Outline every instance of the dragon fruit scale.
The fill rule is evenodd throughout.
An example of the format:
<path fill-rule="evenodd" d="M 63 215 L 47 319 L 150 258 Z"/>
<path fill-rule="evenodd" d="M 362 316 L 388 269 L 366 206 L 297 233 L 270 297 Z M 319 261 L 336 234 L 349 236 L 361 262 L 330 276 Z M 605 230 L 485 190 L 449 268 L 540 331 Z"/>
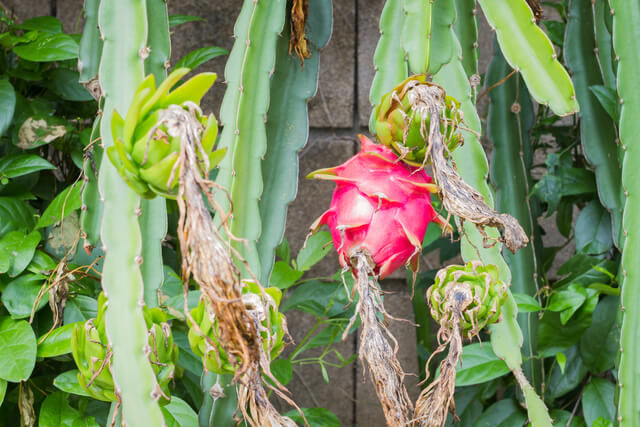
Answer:
<path fill-rule="evenodd" d="M 374 272 L 381 280 L 406 263 L 416 272 L 424 234 L 429 223 L 439 218 L 431 204 L 430 193 L 436 190 L 431 178 L 424 170 L 402 163 L 390 148 L 373 142 L 360 134 L 361 151 L 342 165 L 313 172 L 307 177 L 334 181 L 337 186 L 333 194 L 330 208 L 311 225 L 311 232 L 315 231 L 325 224 L 330 228 L 334 245 L 339 255 L 341 266 L 353 268 L 351 258 L 358 252 L 364 251 L 370 256 L 375 266 Z"/>

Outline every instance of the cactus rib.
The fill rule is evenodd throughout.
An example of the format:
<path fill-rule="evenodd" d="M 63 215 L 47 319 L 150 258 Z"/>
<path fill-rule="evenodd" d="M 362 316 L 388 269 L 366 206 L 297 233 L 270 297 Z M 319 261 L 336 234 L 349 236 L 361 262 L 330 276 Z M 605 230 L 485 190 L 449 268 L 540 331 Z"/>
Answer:
<path fill-rule="evenodd" d="M 454 24 L 454 30 L 461 46 L 461 59 L 466 73 L 469 78 L 478 73 L 478 39 L 476 0 L 455 0 L 457 18 Z"/>
<path fill-rule="evenodd" d="M 232 234 L 245 241 L 235 241 L 231 243 L 246 262 L 255 277 L 261 277 L 260 264 L 256 244 L 261 232 L 261 221 L 259 209 L 259 201 L 263 188 L 261 160 L 266 151 L 267 136 L 265 122 L 270 96 L 270 76 L 275 64 L 277 38 L 284 25 L 286 0 L 245 0 L 234 30 L 236 39 L 225 68 L 227 87 L 220 111 L 220 119 L 224 126 L 218 148 L 227 148 L 227 154 L 220 165 L 216 183 L 227 191 L 233 205 L 233 216 L 228 219 Z M 218 192 L 216 200 L 224 212 L 229 212 L 231 205 L 225 193 Z M 244 270 L 244 277 L 249 274 Z"/>
<path fill-rule="evenodd" d="M 332 26 L 331 0 L 322 0 L 309 3 L 308 25 L 309 49 L 311 54 L 302 67 L 297 59 L 289 55 L 289 25 L 285 25 L 285 30 L 277 43 L 275 70 L 271 80 L 271 101 L 267 117 L 266 129 L 267 135 L 267 151 L 262 164 L 264 191 L 259 202 L 262 230 L 257 246 L 261 264 L 261 280 L 266 286 L 274 263 L 275 249 L 282 239 L 284 232 L 287 206 L 294 198 L 297 191 L 298 163 L 297 153 L 304 147 L 308 138 L 308 123 L 307 102 L 315 93 L 317 88 L 319 65 L 319 57 L 318 50 L 328 42 Z"/>
<path fill-rule="evenodd" d="M 504 256 L 512 272 L 511 288 L 513 292 L 523 293 L 535 297 L 538 291 L 536 254 L 534 248 L 536 240 L 534 236 L 535 225 L 529 198 L 521 196 L 529 194 L 529 186 L 531 178 L 528 172 L 531 166 L 531 150 L 529 136 L 534 120 L 533 106 L 525 86 L 518 73 L 515 77 L 494 88 L 490 93 L 491 102 L 488 117 L 488 133 L 493 146 L 493 154 L 491 164 L 491 180 L 496 188 L 496 204 L 498 211 L 508 213 L 514 216 L 525 230 L 531 243 L 514 254 L 504 251 Z M 537 318 L 536 313 L 520 313 L 517 318 L 524 335 L 524 351 L 527 358 L 531 360 L 525 366 L 525 371 L 535 384 L 537 369 L 533 358 L 536 354 Z M 511 70 L 498 49 L 496 50 L 487 75 L 487 87 L 502 80 Z"/>
<path fill-rule="evenodd" d="M 546 35 L 535 23 L 535 19 L 532 11 L 525 0 L 511 0 L 507 2 L 500 0 L 478 0 L 489 23 L 496 31 L 499 44 L 506 60 L 515 69 L 521 72 L 529 90 L 534 99 L 540 103 L 547 105 L 557 114 L 563 116 L 576 112 L 579 108 L 571 80 L 567 72 L 557 59 L 550 40 Z"/>
<path fill-rule="evenodd" d="M 387 0 L 380 18 L 380 37 L 374 55 L 375 74 L 370 89 L 369 98 L 373 108 L 370 121 L 370 133 L 375 134 L 374 122 L 375 118 L 375 111 L 384 94 L 391 91 L 394 87 L 407 78 L 408 74 L 408 66 L 404 51 L 401 45 L 402 28 L 404 17 L 403 0 Z"/>
<path fill-rule="evenodd" d="M 637 333 L 640 322 L 640 288 L 638 284 L 640 277 L 640 264 L 638 258 L 640 251 L 640 153 L 640 122 L 638 118 L 640 111 L 640 94 L 636 85 L 637 77 L 640 72 L 640 58 L 637 53 L 640 48 L 640 32 L 637 24 L 640 20 L 640 1 L 610 0 L 613 13 L 613 38 L 615 53 L 619 60 L 617 70 L 617 88 L 622 106 L 620 114 L 619 127 L 620 140 L 624 152 L 622 166 L 622 185 L 626 196 L 622 221 L 625 239 L 622 251 L 621 268 L 622 272 L 621 291 L 621 303 L 622 319 L 618 373 L 618 425 L 623 427 L 640 425 L 640 379 L 638 363 L 640 356 L 640 342 L 637 338 Z"/>
<path fill-rule="evenodd" d="M 566 30 L 565 45 L 565 57 L 572 74 L 579 102 L 582 107 L 580 114 L 580 136 L 585 155 L 595 169 L 598 194 L 602 203 L 611 214 L 614 240 L 617 246 L 621 238 L 621 230 L 623 195 L 621 189 L 621 169 L 618 160 L 615 126 L 593 93 L 589 90 L 589 86 L 603 84 L 597 57 L 593 54 L 596 43 L 593 30 L 594 26 L 592 11 L 589 3 L 573 0 L 569 4 L 569 18 Z"/>
<path fill-rule="evenodd" d="M 140 198 L 122 179 L 108 158 L 104 157 L 100 168 L 99 187 L 104 199 L 104 213 L 102 227 L 102 240 L 106 254 L 103 267 L 102 286 L 108 298 L 108 307 L 106 313 L 106 330 L 113 349 L 113 374 L 116 390 L 122 402 L 123 418 L 128 425 L 164 425 L 164 420 L 156 399 L 160 397 L 159 387 L 148 359 L 147 330 L 142 310 L 144 304 L 142 276 L 140 271 L 142 238 L 137 216 L 140 208 Z M 134 94 L 144 75 L 144 66 L 141 54 L 146 47 L 147 23 L 145 2 L 141 0 L 110 0 L 100 4 L 99 19 L 104 45 L 100 66 L 100 83 L 105 96 L 105 106 L 101 123 L 102 142 L 106 148 L 114 144 L 111 129 L 111 119 L 114 110 L 127 111 Z"/>
<path fill-rule="evenodd" d="M 611 11 L 609 5 L 608 0 L 595 0 L 591 2 L 592 6 L 593 20 L 595 36 L 595 52 L 605 85 L 614 90 L 616 86 L 616 78 L 614 68 L 612 38 L 610 30 Z"/>
<path fill-rule="evenodd" d="M 79 45 L 79 51 L 78 70 L 80 74 L 80 82 L 87 83 L 98 75 L 99 63 L 103 44 L 100 38 L 100 32 L 98 26 L 98 9 L 100 4 L 100 0 L 85 0 L 84 7 L 85 23 Z"/>

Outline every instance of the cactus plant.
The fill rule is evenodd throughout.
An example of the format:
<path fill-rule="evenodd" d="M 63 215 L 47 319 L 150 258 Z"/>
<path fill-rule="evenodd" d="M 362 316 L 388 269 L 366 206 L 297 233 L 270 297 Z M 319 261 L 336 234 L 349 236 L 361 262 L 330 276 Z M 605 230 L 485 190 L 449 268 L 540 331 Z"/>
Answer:
<path fill-rule="evenodd" d="M 113 349 L 113 380 L 122 402 L 123 420 L 130 425 L 162 425 L 164 421 L 162 413 L 157 403 L 158 385 L 144 348 L 147 343 L 147 329 L 141 304 L 144 292 L 140 266 L 143 261 L 141 254 L 142 239 L 138 217 L 140 206 L 140 198 L 118 174 L 116 169 L 105 155 L 100 167 L 99 187 L 104 200 L 104 210 L 102 226 L 102 241 L 106 253 L 102 273 L 102 286 L 110 302 L 105 317 L 106 334 Z M 114 145 L 114 139 L 111 130 L 111 120 L 114 110 L 127 111 L 133 99 L 137 88 L 144 78 L 144 56 L 147 34 L 146 30 L 147 22 L 145 2 L 115 1 L 100 3 L 99 22 L 104 44 L 100 65 L 100 84 L 105 97 L 101 128 L 102 142 L 106 150 Z M 129 238 L 122 239 L 123 234 Z"/>
<path fill-rule="evenodd" d="M 631 426 L 640 423 L 640 406 L 638 405 L 639 387 L 637 371 L 640 354 L 640 346 L 635 336 L 640 320 L 640 312 L 637 308 L 640 294 L 636 285 L 640 272 L 637 256 L 640 251 L 640 239 L 637 222 L 640 214 L 638 164 L 640 160 L 640 146 L 635 140 L 640 134 L 639 123 L 637 116 L 640 106 L 640 94 L 635 87 L 635 76 L 640 70 L 640 62 L 637 55 L 638 39 L 628 35 L 635 33 L 640 15 L 640 4 L 636 2 L 626 2 L 611 0 L 613 18 L 613 40 L 616 56 L 619 60 L 617 68 L 617 89 L 621 105 L 619 124 L 620 143 L 624 152 L 622 164 L 622 185 L 626 196 L 622 221 L 622 228 L 625 236 L 621 262 L 622 282 L 621 306 L 622 316 L 620 343 L 620 352 L 617 378 L 619 391 L 617 421 L 620 426 Z"/>
<path fill-rule="evenodd" d="M 238 238 L 246 239 L 246 244 L 236 241 L 231 242 L 235 249 L 246 262 L 254 277 L 261 277 L 261 266 L 255 243 L 261 234 L 261 221 L 258 201 L 263 190 L 263 183 L 261 161 L 266 151 L 267 134 L 264 120 L 269 108 L 270 74 L 275 64 L 277 35 L 282 30 L 285 20 L 285 1 L 245 0 L 234 30 L 236 39 L 225 69 L 227 87 L 221 108 L 220 117 L 223 127 L 219 147 L 228 149 L 228 153 L 220 165 L 216 183 L 227 191 L 230 198 L 220 192 L 215 199 L 224 212 L 229 212 L 231 204 L 235 213 L 229 220 L 231 233 Z M 249 278 L 249 271 L 243 270 L 243 276 Z"/>
<path fill-rule="evenodd" d="M 306 59 L 303 66 L 289 54 L 288 33 L 288 25 L 278 41 L 275 68 L 271 81 L 270 104 L 266 122 L 267 142 L 267 149 L 262 165 L 264 190 L 259 201 L 262 229 L 257 245 L 261 266 L 260 282 L 267 284 L 275 258 L 275 251 L 283 236 L 285 226 L 287 205 L 294 199 L 297 190 L 298 164 L 298 153 L 307 142 L 309 130 L 307 106 L 307 102 L 317 89 L 319 73 L 319 50 L 328 42 L 332 26 L 331 0 L 310 2 L 307 22 L 310 42 L 307 47 L 311 56 Z"/>
<path fill-rule="evenodd" d="M 546 35 L 536 24 L 533 12 L 525 0 L 515 0 L 507 3 L 497 0 L 478 0 L 489 23 L 496 31 L 499 44 L 505 58 L 510 65 L 521 73 L 531 94 L 538 103 L 548 105 L 557 115 L 567 115 L 579 110 L 574 90 L 570 77 L 557 59 L 550 41 Z"/>

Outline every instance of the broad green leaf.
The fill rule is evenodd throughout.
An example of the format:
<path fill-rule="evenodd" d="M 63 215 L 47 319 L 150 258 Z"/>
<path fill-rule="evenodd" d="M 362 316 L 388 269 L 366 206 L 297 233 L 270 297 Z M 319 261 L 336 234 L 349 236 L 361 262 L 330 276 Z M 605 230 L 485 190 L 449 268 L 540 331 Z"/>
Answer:
<path fill-rule="evenodd" d="M 69 353 L 71 352 L 71 338 L 74 328 L 77 323 L 70 323 L 54 329 L 45 339 L 39 342 L 37 349 L 37 357 L 53 357 Z"/>
<path fill-rule="evenodd" d="M 503 360 L 500 359 L 495 355 L 489 342 L 483 343 L 476 343 L 464 346 L 461 360 L 456 367 L 456 386 L 458 387 L 484 383 L 509 373 L 509 369 Z"/>
<path fill-rule="evenodd" d="M 296 282 L 304 273 L 303 271 L 296 270 L 291 267 L 287 262 L 283 261 L 277 261 L 274 266 L 270 279 L 269 285 L 274 286 L 280 289 L 287 289 L 295 284 Z"/>
<path fill-rule="evenodd" d="M 560 320 L 564 326 L 571 317 L 581 306 L 585 302 L 589 295 L 586 289 L 582 285 L 573 283 L 567 287 L 553 294 L 552 294 L 550 302 L 547 308 L 549 311 L 556 312 L 560 312 Z"/>
<path fill-rule="evenodd" d="M 40 250 L 36 250 L 33 258 L 30 263 L 27 267 L 27 271 L 31 272 L 31 273 L 47 275 L 54 269 L 57 267 L 57 262 L 50 256 L 46 253 Z"/>
<path fill-rule="evenodd" d="M 77 42 L 70 35 L 64 34 L 46 34 L 42 33 L 33 42 L 17 46 L 13 50 L 20 58 L 36 62 L 48 62 L 74 59 L 78 57 L 78 51 L 79 47 Z"/>
<path fill-rule="evenodd" d="M 6 380 L 2 379 L 0 379 L 0 406 L 1 406 L 4 400 L 6 393 L 8 383 Z"/>
<path fill-rule="evenodd" d="M 599 417 L 593 422 L 592 427 L 613 427 L 613 423 L 609 420 L 602 417 Z"/>
<path fill-rule="evenodd" d="M 517 401 L 510 399 L 504 399 L 495 403 L 485 410 L 481 416 L 476 421 L 473 426 L 476 427 L 494 427 L 498 426 L 511 427 L 521 426 L 525 423 L 527 419 L 526 415 Z"/>
<path fill-rule="evenodd" d="M 93 98 L 87 89 L 84 88 L 79 82 L 80 77 L 78 72 L 67 68 L 56 68 L 51 71 L 48 77 L 48 87 L 63 100 L 72 101 L 91 101 Z"/>
<path fill-rule="evenodd" d="M 619 329 L 616 319 L 620 298 L 615 296 L 607 296 L 599 302 L 593 313 L 593 320 L 590 327 L 585 331 L 580 340 L 580 352 L 585 364 L 592 373 L 602 373 L 614 367 L 618 351 Z"/>
<path fill-rule="evenodd" d="M 611 217 L 608 211 L 602 206 L 598 200 L 593 200 L 580 212 L 574 229 L 575 239 L 576 251 L 588 254 L 600 254 L 609 251 L 613 245 Z"/>
<path fill-rule="evenodd" d="M 331 412 L 324 408 L 316 407 L 314 408 L 300 408 L 304 414 L 307 421 L 310 427 L 340 427 L 340 420 Z M 292 410 L 282 415 L 290 418 L 299 425 L 303 425 L 304 421 L 297 410 Z"/>
<path fill-rule="evenodd" d="M 46 277 L 42 275 L 29 273 L 20 275 L 15 279 L 8 283 L 1 296 L 2 303 L 14 319 L 20 319 L 30 317 L 33 310 L 37 311 L 44 307 L 48 302 L 48 296 L 45 292 L 41 297 L 37 305 L 34 307 L 35 302 L 46 283 Z"/>
<path fill-rule="evenodd" d="M 545 399 L 551 401 L 566 394 L 578 386 L 585 377 L 587 373 L 587 369 L 582 360 L 576 345 L 564 352 L 566 359 L 566 366 L 564 372 L 557 366 L 554 367 L 549 378 L 547 380 L 547 386 L 545 389 Z"/>
<path fill-rule="evenodd" d="M 0 239 L 0 273 L 8 273 L 10 277 L 15 277 L 25 270 L 33 258 L 37 247 L 41 239 L 40 233 L 37 230 L 27 234 L 21 231 L 13 231 L 8 233 Z"/>
<path fill-rule="evenodd" d="M 189 22 L 200 21 L 206 22 L 206 20 L 200 17 L 188 15 L 170 15 L 169 18 L 169 26 L 172 27 L 178 26 Z"/>
<path fill-rule="evenodd" d="M 599 258 L 580 253 L 575 255 L 559 268 L 557 274 L 560 276 L 566 276 L 555 284 L 556 289 L 571 283 L 577 283 L 587 286 L 597 282 L 606 283 L 610 281 L 611 277 L 609 272 L 617 269 L 616 264 L 610 260 L 603 260 Z"/>
<path fill-rule="evenodd" d="M 174 67 L 175 69 L 184 68 L 194 69 L 199 66 L 221 55 L 228 55 L 229 51 L 223 48 L 215 46 L 206 46 L 208 47 L 203 47 L 190 52 L 177 62 Z"/>
<path fill-rule="evenodd" d="M 567 361 L 566 355 L 563 353 L 557 353 L 556 356 L 556 360 L 560 369 L 561 373 L 564 374 Z"/>
<path fill-rule="evenodd" d="M 332 249 L 331 238 L 331 234 L 325 231 L 321 231 L 313 235 L 307 240 L 305 245 L 299 252 L 296 259 L 296 268 L 301 271 L 306 271 L 326 256 Z"/>
<path fill-rule="evenodd" d="M 273 361 L 270 366 L 271 372 L 280 383 L 285 386 L 291 381 L 293 372 L 292 369 L 292 363 L 288 359 L 280 358 Z"/>
<path fill-rule="evenodd" d="M 63 31 L 61 22 L 57 18 L 50 16 L 40 16 L 34 18 L 28 19 L 24 21 L 24 22 L 14 27 L 19 29 L 37 31 L 55 34 Z"/>
<path fill-rule="evenodd" d="M 64 372 L 58 375 L 53 381 L 53 385 L 60 390 L 65 392 L 82 396 L 89 396 L 88 392 L 79 384 L 77 377 L 79 370 L 78 369 Z"/>
<path fill-rule="evenodd" d="M 35 224 L 35 212 L 32 207 L 22 200 L 12 197 L 0 197 L 0 237 L 13 230 L 29 230 L 33 228 Z"/>
<path fill-rule="evenodd" d="M 615 420 L 616 413 L 616 409 L 614 401 L 615 393 L 615 388 L 614 384 L 602 378 L 595 378 L 595 376 L 585 388 L 582 397 L 582 408 L 585 420 L 588 426 L 594 425 L 597 418 L 601 417 L 607 420 L 611 421 Z"/>
<path fill-rule="evenodd" d="M 344 313 L 348 300 L 343 284 L 338 282 L 325 282 L 314 280 L 299 285 L 288 293 L 288 297 L 283 302 L 280 309 L 283 312 L 293 309 L 304 311 L 320 318 L 325 315 L 332 317 Z"/>
<path fill-rule="evenodd" d="M 528 295 L 523 294 L 519 293 L 513 293 L 514 300 L 516 301 L 519 313 L 536 312 L 542 310 L 542 308 L 536 299 Z"/>
<path fill-rule="evenodd" d="M 589 87 L 590 90 L 595 96 L 603 108 L 616 123 L 619 121 L 620 110 L 619 107 L 618 95 L 615 90 L 602 85 L 594 85 Z"/>
<path fill-rule="evenodd" d="M 76 182 L 58 194 L 45 210 L 35 227 L 37 228 L 41 228 L 56 224 L 73 211 L 80 208 L 82 204 L 82 187 L 80 183 Z"/>
<path fill-rule="evenodd" d="M 547 34 L 552 42 L 553 43 L 558 46 L 562 46 L 563 44 L 565 30 L 565 26 L 566 26 L 564 22 L 548 20 L 543 20 L 542 22 L 547 30 Z"/>
<path fill-rule="evenodd" d="M 13 178 L 25 175 L 31 173 L 43 170 L 48 170 L 57 169 L 53 165 L 43 158 L 37 155 L 29 154 L 12 154 L 0 158 L 0 180 L 9 178 Z"/>
<path fill-rule="evenodd" d="M 47 397 L 42 404 L 39 415 L 39 427 L 73 427 L 74 421 L 81 419 L 80 413 L 75 409 L 70 406 L 65 393 L 61 392 L 56 392 L 47 396 Z"/>
<path fill-rule="evenodd" d="M 198 417 L 195 411 L 184 401 L 175 395 L 173 395 L 170 402 L 162 408 L 165 422 L 167 427 L 198 427 Z"/>
<path fill-rule="evenodd" d="M 584 420 L 581 416 L 573 415 L 569 412 L 565 410 L 556 410 L 551 410 L 550 415 L 554 422 L 554 427 L 566 427 L 570 419 L 571 419 L 570 427 L 587 427 Z"/>
<path fill-rule="evenodd" d="M 288 263 L 291 261 L 291 251 L 289 243 L 285 236 L 282 240 L 281 242 L 276 249 L 276 256 Z"/>
<path fill-rule="evenodd" d="M 10 82 L 6 79 L 0 79 L 0 136 L 2 136 L 10 125 L 14 115 L 16 101 L 16 97 L 14 89 Z"/>
<path fill-rule="evenodd" d="M 23 320 L 14 320 L 9 317 L 0 317 L 0 378 L 12 382 L 17 382 L 26 380 L 31 374 L 34 369 L 37 349 L 36 338 L 34 333 L 29 323 Z"/>
<path fill-rule="evenodd" d="M 544 357 L 554 356 L 557 352 L 562 352 L 576 344 L 580 339 L 585 330 L 591 325 L 592 317 L 593 312 L 598 302 L 598 292 L 591 289 L 586 289 L 589 296 L 585 302 L 565 325 L 561 324 L 560 314 L 549 311 L 545 312 L 540 322 L 538 335 L 539 339 L 538 351 Z"/>
<path fill-rule="evenodd" d="M 73 323 L 87 320 L 96 317 L 98 308 L 97 300 L 93 298 L 83 295 L 79 295 L 68 299 L 64 312 L 64 324 Z"/>

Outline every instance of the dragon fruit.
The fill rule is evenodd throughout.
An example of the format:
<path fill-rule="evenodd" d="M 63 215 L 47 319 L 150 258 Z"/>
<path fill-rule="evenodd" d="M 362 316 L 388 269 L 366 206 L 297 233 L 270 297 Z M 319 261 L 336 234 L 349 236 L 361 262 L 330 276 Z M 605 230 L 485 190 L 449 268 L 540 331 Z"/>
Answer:
<path fill-rule="evenodd" d="M 360 134 L 362 146 L 361 152 L 340 166 L 316 171 L 308 176 L 312 178 L 331 180 L 337 184 L 329 209 L 312 224 L 312 233 L 325 224 L 330 228 L 334 245 L 339 255 L 339 261 L 343 267 L 352 267 L 351 258 L 359 251 L 365 251 L 371 258 L 375 266 L 374 272 L 381 280 L 403 265 L 408 264 L 415 273 L 424 235 L 429 222 L 440 220 L 431 204 L 430 193 L 437 190 L 426 171 L 402 163 L 389 147 L 377 144 Z"/>

